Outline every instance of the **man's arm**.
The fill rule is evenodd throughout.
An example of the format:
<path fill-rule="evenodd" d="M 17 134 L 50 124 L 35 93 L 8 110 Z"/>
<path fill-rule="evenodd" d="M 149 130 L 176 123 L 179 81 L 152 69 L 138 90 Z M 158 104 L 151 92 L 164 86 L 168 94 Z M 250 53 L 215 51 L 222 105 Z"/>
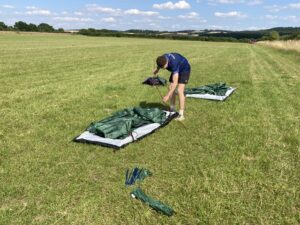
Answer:
<path fill-rule="evenodd" d="M 155 75 L 159 72 L 160 68 L 158 66 L 153 72 L 154 76 Z"/>

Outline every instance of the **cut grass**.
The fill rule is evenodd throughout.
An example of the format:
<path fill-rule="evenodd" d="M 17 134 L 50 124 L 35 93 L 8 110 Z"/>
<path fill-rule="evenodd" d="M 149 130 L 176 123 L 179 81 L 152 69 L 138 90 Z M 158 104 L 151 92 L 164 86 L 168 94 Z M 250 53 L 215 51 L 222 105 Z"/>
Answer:
<path fill-rule="evenodd" d="M 114 38 L 96 38 L 79 36 L 19 35 L 0 35 L 0 148 L 1 152 L 0 183 L 1 205 L 0 224 L 296 224 L 300 224 L 299 171 L 300 150 L 299 145 L 299 87 L 300 74 L 299 54 L 278 51 L 270 48 L 241 44 Z M 103 118 L 120 109 L 141 104 L 159 102 L 160 98 L 154 88 L 141 85 L 142 81 L 151 74 L 155 57 L 169 51 L 180 52 L 188 58 L 193 68 L 189 87 L 222 81 L 238 89 L 226 102 L 220 102 L 192 99 L 187 99 L 185 130 L 176 121 L 142 140 L 114 153 L 109 149 L 97 146 L 74 143 L 70 141 L 85 129 L 90 122 Z M 145 180 L 140 186 L 148 195 L 169 205 L 176 211 L 176 215 L 170 218 L 157 213 L 139 201 L 132 199 L 129 195 L 131 189 L 124 186 L 125 169 L 135 166 L 145 167 L 153 171 L 153 176 Z M 168 72 L 163 72 L 162 76 L 168 79 Z"/>

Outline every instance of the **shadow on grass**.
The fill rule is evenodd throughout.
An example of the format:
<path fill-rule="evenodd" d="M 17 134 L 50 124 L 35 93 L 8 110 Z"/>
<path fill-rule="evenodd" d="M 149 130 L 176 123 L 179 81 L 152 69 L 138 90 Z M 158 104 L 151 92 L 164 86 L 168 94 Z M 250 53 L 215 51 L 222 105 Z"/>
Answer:
<path fill-rule="evenodd" d="M 143 108 L 158 108 L 164 110 L 169 110 L 168 106 L 164 105 L 161 103 L 153 102 L 149 102 L 144 101 L 140 102 L 139 106 Z"/>

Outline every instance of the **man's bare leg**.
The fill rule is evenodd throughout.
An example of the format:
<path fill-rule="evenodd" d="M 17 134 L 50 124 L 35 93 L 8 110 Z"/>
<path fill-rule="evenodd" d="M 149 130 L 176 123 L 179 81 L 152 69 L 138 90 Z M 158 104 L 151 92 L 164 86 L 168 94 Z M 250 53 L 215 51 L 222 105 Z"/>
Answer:
<path fill-rule="evenodd" d="M 173 94 L 170 99 L 170 111 L 175 111 L 176 98 L 176 94 L 174 91 Z M 170 87 L 169 85 L 169 89 L 170 91 Z"/>
<path fill-rule="evenodd" d="M 182 116 L 182 120 L 184 119 L 184 115 L 185 103 L 185 96 L 184 94 L 185 84 L 178 84 L 178 88 L 179 104 L 179 113 L 181 118 Z"/>

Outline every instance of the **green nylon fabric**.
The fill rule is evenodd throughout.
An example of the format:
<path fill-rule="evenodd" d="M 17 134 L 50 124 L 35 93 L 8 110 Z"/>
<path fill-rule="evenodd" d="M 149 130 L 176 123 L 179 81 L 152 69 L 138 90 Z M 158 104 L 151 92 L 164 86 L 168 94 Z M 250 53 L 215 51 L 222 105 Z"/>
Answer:
<path fill-rule="evenodd" d="M 122 139 L 126 137 L 135 129 L 144 125 L 152 123 L 159 123 L 161 124 L 165 122 L 167 118 L 166 114 L 163 110 L 156 108 L 147 108 L 136 107 L 132 108 L 128 108 L 117 112 L 111 116 L 107 118 L 97 122 L 92 123 L 86 130 L 102 137 L 114 139 Z"/>
<path fill-rule="evenodd" d="M 142 168 L 139 175 L 138 179 L 141 181 L 145 179 L 147 177 L 148 177 L 152 176 L 152 172 L 150 170 Z"/>
<path fill-rule="evenodd" d="M 193 88 L 186 88 L 185 90 L 185 94 L 208 94 L 220 96 L 225 96 L 225 95 L 227 91 L 230 87 L 225 84 L 227 83 L 214 83 L 216 84 L 211 84 L 199 87 Z"/>
<path fill-rule="evenodd" d="M 172 208 L 165 204 L 157 200 L 155 200 L 148 196 L 139 188 L 135 188 L 131 193 L 134 197 L 149 205 L 149 206 L 157 211 L 158 211 L 166 215 L 171 216 L 174 214 L 174 210 Z"/>

